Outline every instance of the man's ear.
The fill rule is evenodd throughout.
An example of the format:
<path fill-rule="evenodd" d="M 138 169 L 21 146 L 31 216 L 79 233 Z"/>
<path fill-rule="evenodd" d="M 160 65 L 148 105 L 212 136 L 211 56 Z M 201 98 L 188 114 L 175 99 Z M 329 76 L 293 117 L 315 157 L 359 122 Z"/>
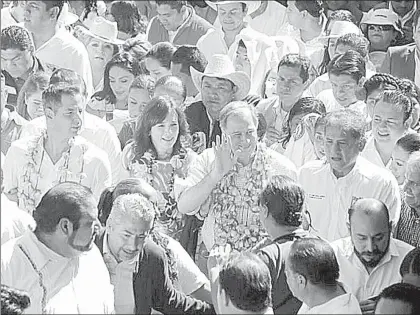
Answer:
<path fill-rule="evenodd" d="M 51 8 L 49 11 L 50 18 L 53 20 L 57 20 L 59 16 L 60 11 L 59 7 L 55 6 L 56 7 Z"/>
<path fill-rule="evenodd" d="M 61 218 L 58 225 L 58 228 L 62 234 L 69 236 L 73 233 L 74 229 L 73 224 L 70 220 L 66 218 Z"/>
<path fill-rule="evenodd" d="M 52 119 L 56 116 L 55 115 L 54 111 L 50 108 L 45 108 L 44 111 L 45 115 L 47 119 Z"/>

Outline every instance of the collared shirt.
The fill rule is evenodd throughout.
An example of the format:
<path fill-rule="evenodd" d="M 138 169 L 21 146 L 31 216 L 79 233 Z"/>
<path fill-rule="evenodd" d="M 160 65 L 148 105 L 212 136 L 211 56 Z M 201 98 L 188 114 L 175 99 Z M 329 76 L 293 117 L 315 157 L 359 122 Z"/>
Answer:
<path fill-rule="evenodd" d="M 94 115 L 85 112 L 84 115 L 83 127 L 79 135 L 107 153 L 111 165 L 112 177 L 112 183 L 116 184 L 119 182 L 122 171 L 123 173 L 121 159 L 121 146 L 114 127 L 104 120 Z M 25 125 L 21 130 L 20 138 L 30 137 L 29 136 L 41 134 L 42 130 L 46 130 L 46 124 L 45 115 L 32 120 Z"/>
<path fill-rule="evenodd" d="M 13 106 L 7 106 L 1 114 L 6 116 L 5 122 L 2 122 L 1 131 L 1 152 L 6 155 L 10 147 L 12 142 L 18 139 L 21 135 L 22 127 L 28 123 L 28 121 L 19 115 Z"/>
<path fill-rule="evenodd" d="M 19 208 L 31 212 L 31 206 L 26 204 L 25 198 L 19 194 L 27 190 L 25 178 L 28 167 L 28 163 L 35 158 L 35 173 L 38 178 L 31 178 L 30 181 L 36 181 L 35 188 L 41 192 L 33 196 L 36 208 L 43 194 L 56 184 L 61 176 L 61 170 L 66 167 L 72 174 L 67 174 L 66 177 L 68 181 L 75 181 L 91 189 L 98 201 L 102 192 L 106 187 L 110 187 L 112 183 L 110 164 L 106 153 L 81 137 L 75 137 L 68 161 L 68 166 L 63 166 L 66 160 L 64 155 L 54 164 L 42 144 L 40 153 L 34 154 L 34 158 L 28 154 L 30 149 L 31 151 L 40 136 L 30 136 L 32 137 L 23 138 L 13 142 L 6 156 L 3 169 L 4 175 L 4 193 L 17 193 Z M 85 174 L 79 178 L 79 174 Z"/>
<path fill-rule="evenodd" d="M 332 89 L 328 89 L 323 91 L 318 94 L 317 98 L 322 101 L 326 108 L 327 113 L 330 112 L 339 110 L 344 108 L 354 110 L 358 112 L 366 117 L 368 116 L 366 103 L 362 101 L 357 101 L 349 106 L 345 107 L 339 104 L 335 98 Z"/>
<path fill-rule="evenodd" d="M 250 94 L 261 95 L 262 85 L 267 72 L 271 69 L 276 67 L 278 62 L 277 49 L 274 40 L 263 34 L 254 30 L 246 24 L 246 25 L 235 38 L 233 44 L 228 48 L 225 39 L 225 33 L 220 29 L 211 30 L 200 38 L 196 45 L 201 50 L 209 61 L 214 54 L 227 54 L 233 63 L 236 58 L 236 54 L 238 49 L 239 41 L 242 40 L 247 48 L 247 54 L 251 64 L 251 85 Z"/>
<path fill-rule="evenodd" d="M 420 215 L 403 200 L 400 219 L 397 226 L 396 234 L 395 238 L 405 242 L 411 245 L 416 247 L 420 247 Z"/>
<path fill-rule="evenodd" d="M 35 226 L 35 222 L 32 216 L 18 208 L 18 205 L 14 202 L 10 201 L 4 194 L 1 194 L 1 203 L 2 207 L 1 214 L 1 243 L 2 245 L 11 239 L 19 237 L 29 230 L 34 230 Z"/>
<path fill-rule="evenodd" d="M 93 94 L 93 84 L 92 73 L 88 54 L 86 49 L 82 42 L 77 39 L 65 29 L 60 28 L 53 37 L 41 46 L 36 49 L 35 54 L 42 62 L 51 64 L 56 67 L 73 70 L 81 76 L 85 82 L 89 97 Z"/>
<path fill-rule="evenodd" d="M 44 306 L 47 314 L 111 314 L 114 310 L 114 298 L 108 272 L 98 249 L 94 244 L 92 249 L 74 258 L 66 258 L 56 253 L 40 242 L 33 232 L 28 232 L 20 238 L 12 240 L 1 246 L 1 282 L 8 286 L 28 292 L 32 303 L 26 311 L 29 314 L 41 314 Z"/>
<path fill-rule="evenodd" d="M 358 301 L 355 296 L 351 293 L 346 293 L 330 300 L 320 305 L 315 306 L 310 308 L 304 303 L 297 314 L 358 314 L 362 314 Z"/>
<path fill-rule="evenodd" d="M 187 6 L 186 9 L 187 7 L 188 12 L 188 16 L 178 28 L 174 31 L 168 31 L 169 39 L 169 40 L 172 44 L 174 39 L 175 38 L 179 31 L 181 29 L 186 26 L 186 25 L 189 21 L 191 18 L 193 13 L 193 9 L 192 8 Z"/>
<path fill-rule="evenodd" d="M 330 241 L 333 241 L 349 235 L 348 229 L 346 223 L 348 219 L 347 212 L 350 206 L 353 197 L 358 197 L 375 198 L 385 203 L 389 210 L 394 229 L 399 219 L 401 203 L 398 184 L 392 173 L 378 167 L 361 157 L 358 157 L 355 165 L 351 172 L 344 177 L 338 178 L 334 175 L 331 166 L 323 160 L 313 161 L 305 165 L 300 169 L 299 180 L 305 191 L 307 196 L 308 208 L 311 214 L 312 223 L 313 227 L 317 230 L 320 236 Z"/>
<path fill-rule="evenodd" d="M 414 247 L 391 237 L 388 251 L 379 263 L 369 274 L 365 267 L 355 253 L 353 244 L 350 237 L 346 237 L 338 240 L 332 243 L 340 268 L 340 280 L 347 285 L 352 293 L 356 296 L 359 301 L 363 301 L 376 296 L 382 292 L 382 290 L 390 285 L 401 281 L 401 277 L 399 271 L 400 266 L 406 254 Z"/>
<path fill-rule="evenodd" d="M 384 163 L 375 145 L 375 140 L 373 136 L 371 135 L 368 139 L 364 148 L 361 154 L 362 158 L 363 157 L 370 162 L 378 166 L 379 167 L 389 170 L 392 160 L 391 158 L 386 165 Z"/>

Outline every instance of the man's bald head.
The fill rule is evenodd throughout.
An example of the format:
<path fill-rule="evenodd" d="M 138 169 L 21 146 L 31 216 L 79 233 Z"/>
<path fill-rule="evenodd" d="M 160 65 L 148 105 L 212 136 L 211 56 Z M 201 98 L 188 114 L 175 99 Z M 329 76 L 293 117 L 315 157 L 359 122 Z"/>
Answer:
<path fill-rule="evenodd" d="M 381 201 L 373 198 L 361 198 L 354 202 L 348 212 L 350 224 L 351 224 L 351 219 L 354 214 L 356 215 L 361 214 L 370 216 L 375 217 L 379 220 L 383 219 L 384 220 L 389 223 L 390 222 L 389 213 L 387 206 Z"/>

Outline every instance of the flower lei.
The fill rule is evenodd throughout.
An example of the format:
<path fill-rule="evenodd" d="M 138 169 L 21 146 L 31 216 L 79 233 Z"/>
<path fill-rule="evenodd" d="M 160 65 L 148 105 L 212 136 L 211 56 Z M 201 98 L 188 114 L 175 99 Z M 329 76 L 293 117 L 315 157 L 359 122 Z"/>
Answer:
<path fill-rule="evenodd" d="M 259 216 L 261 208 L 258 204 L 258 199 L 268 180 L 269 174 L 267 167 L 265 149 L 265 145 L 260 144 L 254 160 L 251 165 L 243 168 L 243 177 L 238 185 L 238 172 L 234 171 L 225 176 L 212 192 L 212 210 L 215 216 L 215 227 L 214 232 L 216 245 L 222 245 L 229 243 L 234 250 L 238 251 L 242 251 L 250 249 L 263 239 L 267 234 L 260 221 Z"/>
<path fill-rule="evenodd" d="M 26 155 L 28 159 L 27 163 L 24 167 L 24 171 L 21 177 L 22 183 L 18 189 L 17 194 L 19 206 L 20 208 L 25 210 L 31 214 L 44 193 L 38 187 L 40 179 L 42 177 L 40 173 L 45 153 L 44 144 L 47 137 L 46 131 L 44 130 L 39 138 L 38 137 L 28 145 L 28 150 Z M 69 163 L 70 159 L 70 155 L 74 152 L 73 148 L 76 139 L 72 138 L 68 141 L 69 147 L 62 155 L 64 161 L 57 174 L 57 179 L 50 185 L 52 186 L 69 181 L 81 183 L 87 176 L 83 171 L 84 169 L 84 161 L 83 156 L 87 149 L 85 145 L 80 146 L 81 151 L 80 156 L 75 157 L 74 160 L 81 163 L 79 168 L 80 172 L 76 173 L 71 171 Z"/>

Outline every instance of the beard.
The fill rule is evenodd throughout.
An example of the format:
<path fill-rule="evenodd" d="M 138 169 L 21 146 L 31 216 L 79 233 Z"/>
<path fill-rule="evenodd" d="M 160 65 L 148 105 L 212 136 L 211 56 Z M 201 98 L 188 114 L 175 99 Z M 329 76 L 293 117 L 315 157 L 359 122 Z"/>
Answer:
<path fill-rule="evenodd" d="M 379 251 L 381 250 L 376 249 L 371 252 L 366 251 L 362 252 L 357 251 L 357 250 L 354 246 L 354 251 L 356 255 L 365 267 L 369 268 L 373 268 L 377 266 L 383 258 L 388 251 L 390 242 L 389 239 L 386 247 L 384 251 Z M 372 255 L 372 259 L 368 260 L 366 260 L 363 256 L 363 255 L 367 255 L 368 254 Z"/>
<path fill-rule="evenodd" d="M 78 245 L 74 244 L 75 236 L 76 238 L 76 234 L 77 233 L 73 232 L 68 241 L 69 246 L 70 246 L 74 249 L 80 252 L 86 252 L 92 249 L 93 245 L 96 235 L 96 233 L 93 233 L 91 240 L 85 245 Z"/>

